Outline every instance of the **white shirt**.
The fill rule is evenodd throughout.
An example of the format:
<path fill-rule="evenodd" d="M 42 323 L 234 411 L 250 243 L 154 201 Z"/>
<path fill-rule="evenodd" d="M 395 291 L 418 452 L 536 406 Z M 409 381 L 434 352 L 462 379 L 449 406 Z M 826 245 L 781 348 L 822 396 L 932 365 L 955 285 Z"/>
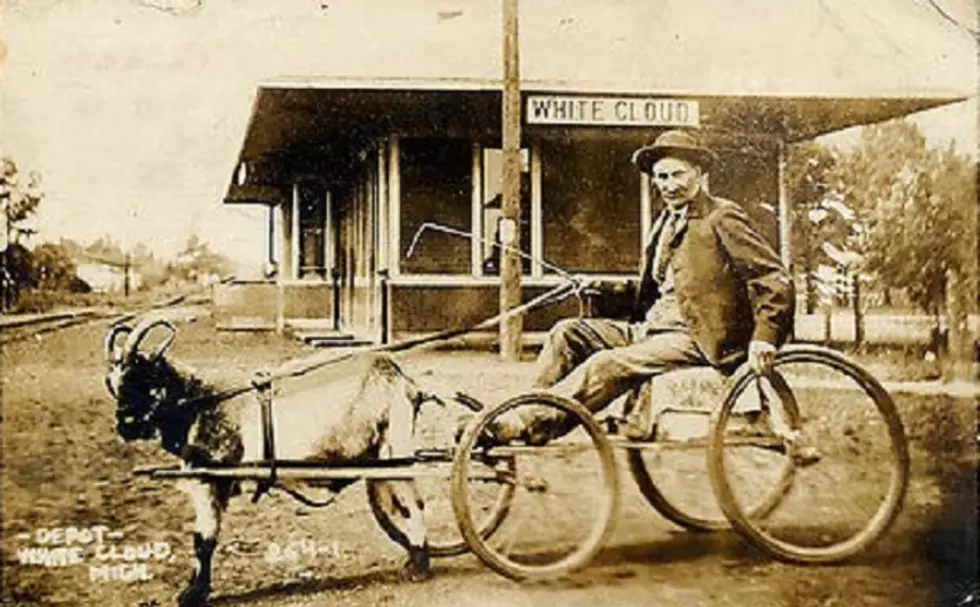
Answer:
<path fill-rule="evenodd" d="M 663 281 L 658 284 L 659 298 L 646 312 L 645 321 L 647 331 L 682 328 L 686 326 L 676 295 L 672 260 L 668 260 Z M 670 221 L 674 222 L 672 231 L 676 233 L 676 229 L 686 216 L 689 205 L 685 205 L 679 209 L 675 210 L 668 209 L 664 211 L 675 216 L 671 218 L 669 214 L 664 222 Z M 668 236 L 666 229 L 661 231 L 656 247 L 651 271 L 655 271 L 658 263 L 663 237 Z"/>

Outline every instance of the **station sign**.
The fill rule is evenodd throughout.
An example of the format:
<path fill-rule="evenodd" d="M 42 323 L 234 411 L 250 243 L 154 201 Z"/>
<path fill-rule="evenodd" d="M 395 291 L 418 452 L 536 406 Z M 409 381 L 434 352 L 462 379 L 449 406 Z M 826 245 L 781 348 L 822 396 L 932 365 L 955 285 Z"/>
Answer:
<path fill-rule="evenodd" d="M 623 97 L 592 97 L 572 95 L 528 95 L 526 109 L 526 123 L 531 124 L 600 126 L 698 127 L 700 121 L 698 101 L 679 99 Z"/>

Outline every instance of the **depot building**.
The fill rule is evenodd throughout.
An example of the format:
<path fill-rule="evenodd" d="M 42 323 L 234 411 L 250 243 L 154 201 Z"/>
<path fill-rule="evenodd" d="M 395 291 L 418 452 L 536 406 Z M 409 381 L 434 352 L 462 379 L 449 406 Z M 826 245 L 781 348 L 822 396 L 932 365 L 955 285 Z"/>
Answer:
<path fill-rule="evenodd" d="M 232 169 L 224 203 L 267 207 L 266 251 L 271 270 L 266 280 L 231 282 L 215 292 L 216 316 L 225 328 L 291 328 L 330 338 L 383 342 L 421 333 L 474 324 L 499 312 L 499 258 L 501 182 L 501 80 L 493 77 L 297 76 L 264 81 L 257 89 L 243 140 Z M 711 193 L 740 203 L 788 264 L 791 205 L 785 185 L 786 146 L 850 126 L 884 120 L 960 99 L 957 93 L 931 88 L 897 93 L 879 88 L 856 95 L 801 85 L 796 71 L 793 90 L 760 92 L 717 82 L 668 82 L 661 74 L 617 82 L 595 78 L 524 77 L 521 82 L 521 248 L 534 259 L 522 261 L 524 300 L 559 284 L 555 268 L 617 280 L 636 278 L 648 229 L 660 208 L 647 178 L 630 164 L 631 152 L 669 128 L 696 128 L 721 159 L 706 180 Z M 545 330 L 557 319 L 579 313 L 578 302 L 572 300 L 528 313 L 523 324 L 527 332 Z M 567 73 L 578 74 L 577 66 L 558 63 Z M 421 229 L 427 223 L 451 230 Z"/>

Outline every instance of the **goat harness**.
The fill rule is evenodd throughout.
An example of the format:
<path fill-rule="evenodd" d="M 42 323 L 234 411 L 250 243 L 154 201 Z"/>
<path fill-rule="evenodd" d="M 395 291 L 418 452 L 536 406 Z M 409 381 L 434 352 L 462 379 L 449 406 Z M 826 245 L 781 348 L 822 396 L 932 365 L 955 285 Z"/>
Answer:
<path fill-rule="evenodd" d="M 254 504 L 277 483 L 277 461 L 275 453 L 275 441 L 274 424 L 272 412 L 273 392 L 272 376 L 268 372 L 259 371 L 252 377 L 251 386 L 256 392 L 260 407 L 262 434 L 262 458 L 269 467 L 270 473 L 269 479 L 258 482 L 252 500 Z"/>

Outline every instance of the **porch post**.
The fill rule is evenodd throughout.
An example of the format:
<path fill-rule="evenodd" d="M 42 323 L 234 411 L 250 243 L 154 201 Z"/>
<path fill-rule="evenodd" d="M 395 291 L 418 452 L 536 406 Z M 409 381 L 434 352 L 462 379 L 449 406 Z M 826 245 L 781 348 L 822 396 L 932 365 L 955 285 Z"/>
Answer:
<path fill-rule="evenodd" d="M 390 275 L 395 277 L 400 275 L 400 250 L 401 244 L 400 235 L 401 231 L 400 226 L 400 144 L 398 135 L 392 135 L 389 140 L 388 185 L 388 214 L 389 220 L 388 224 L 389 236 L 388 244 L 389 256 L 388 260 Z"/>
<path fill-rule="evenodd" d="M 333 232 L 334 219 L 333 218 L 333 210 L 332 191 L 328 187 L 325 193 L 324 203 L 325 207 L 324 214 L 324 238 L 323 242 L 324 250 L 324 268 L 328 273 L 332 272 L 335 265 L 335 238 Z"/>
<path fill-rule="evenodd" d="M 650 235 L 650 231 L 652 224 L 651 194 L 650 190 L 651 186 L 649 175 L 641 171 L 640 176 L 640 257 L 640 271 L 642 271 L 643 259 L 643 255 Z"/>
<path fill-rule="evenodd" d="M 482 238 L 485 231 L 483 224 L 482 167 L 482 147 L 479 143 L 474 141 L 471 150 L 471 220 L 472 232 L 475 237 L 471 239 L 471 275 L 475 277 L 482 275 L 483 251 L 483 242 L 476 237 Z"/>
<path fill-rule="evenodd" d="M 795 271 L 792 265 L 792 250 L 791 245 L 792 223 L 791 202 L 788 187 L 786 139 L 780 138 L 778 142 L 778 210 L 779 232 L 779 252 L 782 263 L 787 268 L 791 281 L 795 281 Z M 790 325 L 790 339 L 795 338 L 795 319 Z"/>
<path fill-rule="evenodd" d="M 291 229 L 292 236 L 290 254 L 291 260 L 291 271 L 289 275 L 290 279 L 295 279 L 299 277 L 300 273 L 299 258 L 300 238 L 299 217 L 300 213 L 299 194 L 299 183 L 294 180 L 293 187 L 292 206 Z"/>
<path fill-rule="evenodd" d="M 294 204 L 296 189 L 295 184 L 293 190 L 293 194 L 288 200 L 281 203 L 279 208 L 281 224 L 279 255 L 279 276 L 281 280 L 291 280 L 294 276 L 294 269 L 293 240 L 295 236 L 293 229 L 294 227 Z"/>
<path fill-rule="evenodd" d="M 379 203 L 378 216 L 378 241 L 377 245 L 378 265 L 379 270 L 389 270 L 389 227 L 390 223 L 389 214 L 388 163 L 387 152 L 387 142 L 383 139 L 378 142 L 377 166 L 378 178 L 378 199 Z"/>
<path fill-rule="evenodd" d="M 270 204 L 267 207 L 268 215 L 267 238 L 267 251 L 266 260 L 269 265 L 264 272 L 268 278 L 268 271 L 276 261 L 275 249 L 276 247 L 276 216 L 277 210 L 274 205 Z"/>
<path fill-rule="evenodd" d="M 787 177 L 787 156 L 785 140 L 781 139 L 778 142 L 778 209 L 779 231 L 779 251 L 781 260 L 786 267 L 792 270 L 791 265 L 792 258 L 791 243 L 791 231 L 792 225 L 791 202 L 788 190 Z"/>
<path fill-rule="evenodd" d="M 292 240 L 294 236 L 293 231 L 293 199 L 281 201 L 278 209 L 280 221 L 277 279 L 276 331 L 282 333 L 285 327 L 285 282 L 292 278 L 293 272 Z M 294 185 L 294 196 L 296 190 Z"/>
<path fill-rule="evenodd" d="M 387 141 L 381 138 L 377 145 L 377 219 L 378 223 L 377 240 L 375 244 L 377 253 L 377 272 L 379 279 L 379 286 L 377 302 L 379 309 L 380 340 L 382 344 L 388 343 L 389 329 L 388 315 L 389 295 L 388 277 L 390 273 L 389 262 L 390 239 L 389 228 L 389 209 Z"/>
<path fill-rule="evenodd" d="M 543 267 L 540 262 L 544 257 L 543 246 L 542 199 L 542 182 L 540 149 L 537 142 L 533 142 L 530 151 L 531 195 L 531 208 L 530 212 L 531 222 L 531 254 L 534 259 L 531 266 L 531 277 L 540 279 L 543 275 Z"/>

